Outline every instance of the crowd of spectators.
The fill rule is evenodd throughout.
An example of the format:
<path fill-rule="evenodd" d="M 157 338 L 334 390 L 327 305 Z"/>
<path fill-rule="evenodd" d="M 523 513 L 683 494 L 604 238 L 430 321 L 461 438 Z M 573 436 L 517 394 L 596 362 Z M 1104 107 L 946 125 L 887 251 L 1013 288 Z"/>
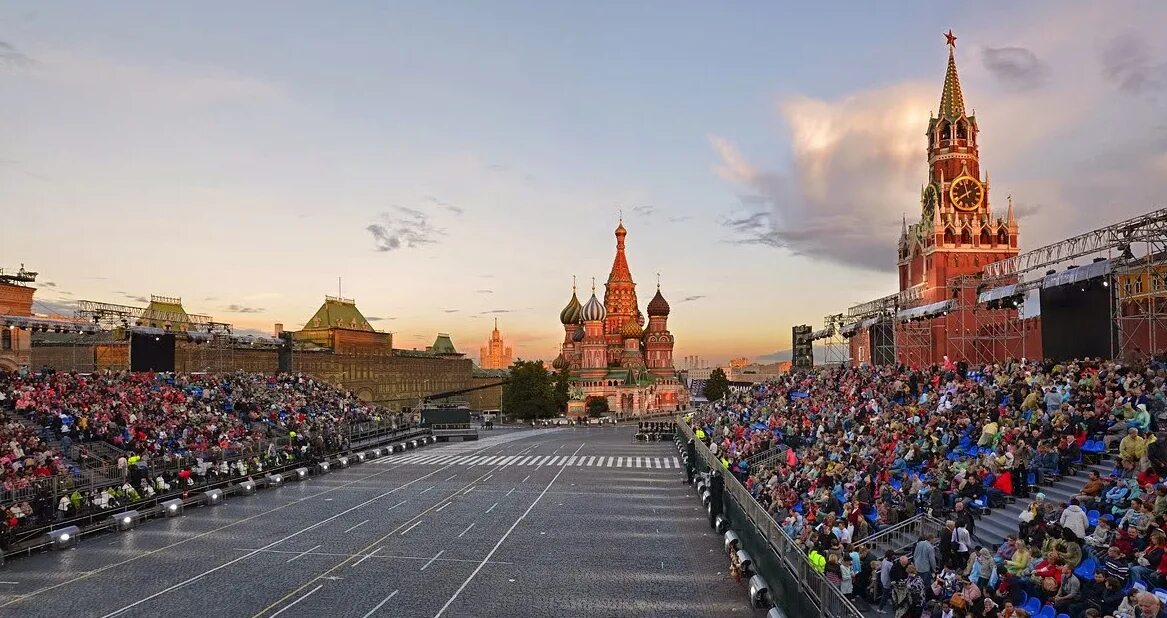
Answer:
<path fill-rule="evenodd" d="M 366 422 L 399 423 L 401 419 L 344 391 L 305 375 L 223 374 L 179 374 L 112 372 L 82 374 L 48 371 L 0 373 L 0 406 L 6 414 L 0 427 L 0 478 L 7 499 L 0 506 L 0 538 L 20 527 L 84 513 L 112 509 L 155 496 L 224 479 L 256 474 L 269 467 L 345 449 L 351 425 Z M 94 471 L 105 469 L 106 486 L 93 489 Z M 96 441 L 116 448 L 100 450 L 108 459 L 97 458 Z"/>
<path fill-rule="evenodd" d="M 1167 491 L 1159 482 L 1167 470 L 1167 444 L 1156 437 L 1158 414 L 1167 411 L 1167 365 L 1157 358 L 1134 364 L 1089 359 L 1063 363 L 1020 361 L 980 366 L 949 362 L 934 367 L 839 367 L 794 372 L 780 380 L 740 390 L 689 417 L 695 432 L 807 553 L 811 563 L 846 594 L 860 596 L 898 616 L 972 616 L 987 618 L 1028 616 L 1045 604 L 1072 617 L 1096 615 L 1135 618 L 1167 615 L 1153 589 L 1167 584 Z M 946 522 L 946 529 L 903 555 L 874 556 L 858 539 L 924 511 Z M 1036 497 L 1018 521 L 1018 533 L 1001 547 L 981 547 L 975 530 L 980 510 L 1003 506 L 1007 499 Z M 1065 504 L 1053 504 L 1040 492 L 1043 482 L 1075 473 L 1084 456 L 1099 456 L 1110 450 L 1111 475 L 1091 474 L 1079 494 Z M 774 463 L 750 466 L 750 456 L 764 457 Z"/>

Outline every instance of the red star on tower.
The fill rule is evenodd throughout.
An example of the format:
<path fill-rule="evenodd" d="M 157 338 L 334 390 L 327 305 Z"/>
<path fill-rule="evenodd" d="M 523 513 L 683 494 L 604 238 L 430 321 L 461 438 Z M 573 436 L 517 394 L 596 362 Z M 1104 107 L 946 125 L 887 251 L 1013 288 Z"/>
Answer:
<path fill-rule="evenodd" d="M 954 47 L 956 42 L 957 38 L 950 29 L 947 33 L 944 33 L 946 40 L 947 45 Z"/>

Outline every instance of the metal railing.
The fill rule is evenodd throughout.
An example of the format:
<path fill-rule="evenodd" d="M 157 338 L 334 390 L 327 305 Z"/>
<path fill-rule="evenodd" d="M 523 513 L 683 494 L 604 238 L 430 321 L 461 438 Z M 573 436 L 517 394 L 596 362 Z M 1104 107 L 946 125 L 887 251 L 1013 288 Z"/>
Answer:
<path fill-rule="evenodd" d="M 786 445 L 778 445 L 771 449 L 747 457 L 746 460 L 750 470 L 756 469 L 770 464 L 783 459 L 788 448 Z"/>
<path fill-rule="evenodd" d="M 889 526 L 854 542 L 856 544 L 865 544 L 872 548 L 898 550 L 914 544 L 922 537 L 926 538 L 933 534 L 938 534 L 944 529 L 945 523 L 924 512 L 893 526 Z M 879 554 L 883 552 L 875 552 Z"/>
<path fill-rule="evenodd" d="M 740 507 L 760 535 L 770 544 L 771 548 L 798 583 L 800 589 L 818 609 L 820 618 L 862 618 L 862 612 L 819 572 L 811 564 L 804 549 L 789 536 L 733 475 L 724 474 L 726 492 Z M 677 426 L 687 440 L 694 440 L 696 455 L 710 468 L 724 471 L 721 463 L 701 441 L 695 439 L 693 431 L 681 417 L 677 417 Z"/>

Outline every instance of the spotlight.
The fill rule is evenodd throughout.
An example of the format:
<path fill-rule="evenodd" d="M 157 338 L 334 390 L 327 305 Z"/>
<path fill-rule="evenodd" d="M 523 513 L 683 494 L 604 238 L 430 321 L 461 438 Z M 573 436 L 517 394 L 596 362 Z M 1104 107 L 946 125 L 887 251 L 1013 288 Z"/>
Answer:
<path fill-rule="evenodd" d="M 133 529 L 137 524 L 140 519 L 140 515 L 138 511 L 134 510 L 130 510 L 118 514 L 112 515 L 111 518 L 116 529 L 120 531 L 125 531 Z"/>
<path fill-rule="evenodd" d="M 76 545 L 80 536 L 80 529 L 76 526 L 69 526 L 55 531 L 49 531 L 48 536 L 54 549 L 65 549 Z"/>
<path fill-rule="evenodd" d="M 345 468 L 349 466 L 349 461 L 347 457 L 339 457 L 334 464 L 337 468 Z"/>
<path fill-rule="evenodd" d="M 714 529 L 720 534 L 722 534 L 728 530 L 730 523 L 727 517 L 724 515 L 719 514 L 715 519 L 713 523 Z"/>
<path fill-rule="evenodd" d="M 295 480 L 305 480 L 308 476 L 308 469 L 305 467 L 301 467 L 294 470 Z"/>
<path fill-rule="evenodd" d="M 740 545 L 740 540 L 737 534 L 731 530 L 724 533 L 724 543 L 725 551 L 736 550 Z"/>
<path fill-rule="evenodd" d="M 242 482 L 237 485 L 237 492 L 242 495 L 254 495 L 256 492 L 256 483 L 249 479 L 249 480 Z"/>
<path fill-rule="evenodd" d="M 283 481 L 282 475 L 278 474 L 268 474 L 266 477 L 266 487 L 277 487 L 282 485 Z"/>
<path fill-rule="evenodd" d="M 748 576 L 754 574 L 752 557 L 744 550 L 738 550 L 737 554 L 736 554 L 742 570 L 744 574 Z"/>
<path fill-rule="evenodd" d="M 366 453 L 363 452 L 355 454 L 357 459 L 355 463 L 362 463 L 366 460 L 367 456 Z"/>
<path fill-rule="evenodd" d="M 768 597 L 768 584 L 758 575 L 753 575 L 749 581 L 749 590 L 751 605 L 756 608 L 764 608 L 770 605 Z"/>
<path fill-rule="evenodd" d="M 221 504 L 224 499 L 225 493 L 220 489 L 214 489 L 203 492 L 202 496 L 204 505 L 213 506 Z"/>
<path fill-rule="evenodd" d="M 155 339 L 155 341 L 160 341 L 160 337 L 156 336 Z"/>
<path fill-rule="evenodd" d="M 318 472 L 322 474 L 328 473 L 330 470 L 330 463 L 327 461 L 323 461 L 318 464 Z"/>
<path fill-rule="evenodd" d="M 167 517 L 173 517 L 181 515 L 184 509 L 184 502 L 180 499 L 175 499 L 160 503 L 163 511 Z"/>

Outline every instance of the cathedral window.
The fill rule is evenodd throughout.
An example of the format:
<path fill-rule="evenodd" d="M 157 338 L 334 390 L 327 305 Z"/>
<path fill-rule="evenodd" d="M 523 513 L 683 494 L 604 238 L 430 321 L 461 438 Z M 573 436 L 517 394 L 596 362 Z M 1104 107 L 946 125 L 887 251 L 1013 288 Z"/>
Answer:
<path fill-rule="evenodd" d="M 967 228 L 962 231 L 961 238 L 961 244 L 971 244 L 972 242 L 971 234 Z"/>
<path fill-rule="evenodd" d="M 998 233 L 998 244 L 1003 245 L 1008 244 L 1008 234 L 1003 230 Z"/>
<path fill-rule="evenodd" d="M 984 246 L 988 246 L 992 243 L 991 236 L 987 229 L 983 229 L 980 236 L 980 244 Z"/>
<path fill-rule="evenodd" d="M 946 244 L 955 244 L 955 237 L 952 228 L 946 228 L 943 238 L 943 242 Z"/>

